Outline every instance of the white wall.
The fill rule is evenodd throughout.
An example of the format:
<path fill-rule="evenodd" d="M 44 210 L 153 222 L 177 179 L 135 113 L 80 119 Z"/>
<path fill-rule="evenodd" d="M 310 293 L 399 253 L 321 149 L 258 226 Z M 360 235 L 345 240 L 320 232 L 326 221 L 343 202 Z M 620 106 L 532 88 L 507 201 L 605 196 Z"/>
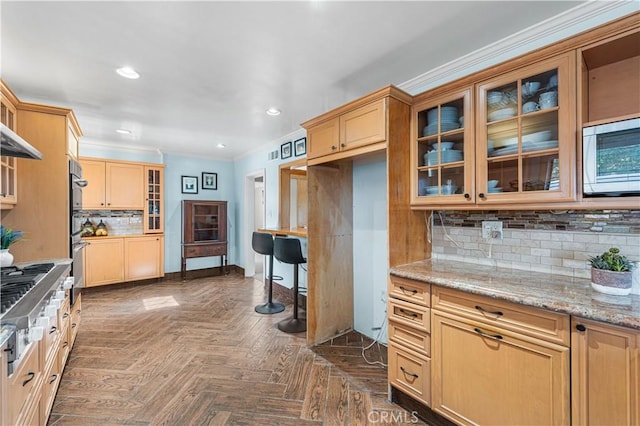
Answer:
<path fill-rule="evenodd" d="M 354 329 L 371 338 L 377 337 L 379 332 L 373 328 L 382 326 L 386 315 L 386 304 L 388 264 L 386 160 L 386 154 L 382 154 L 353 162 L 353 253 Z M 386 327 L 380 340 L 386 343 Z"/>

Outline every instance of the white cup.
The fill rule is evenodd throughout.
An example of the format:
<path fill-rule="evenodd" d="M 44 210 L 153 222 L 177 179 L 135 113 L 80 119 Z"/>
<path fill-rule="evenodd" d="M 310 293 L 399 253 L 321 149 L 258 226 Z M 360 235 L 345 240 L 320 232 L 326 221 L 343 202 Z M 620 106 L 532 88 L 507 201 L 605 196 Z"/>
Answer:
<path fill-rule="evenodd" d="M 544 109 L 553 107 L 557 106 L 557 91 L 550 91 L 552 92 L 548 92 L 542 93 L 539 97 L 539 104 L 541 109 Z"/>
<path fill-rule="evenodd" d="M 540 105 L 538 105 L 538 103 L 531 101 L 526 103 L 525 103 L 522 108 L 523 113 L 528 113 L 536 111 L 540 109 Z"/>

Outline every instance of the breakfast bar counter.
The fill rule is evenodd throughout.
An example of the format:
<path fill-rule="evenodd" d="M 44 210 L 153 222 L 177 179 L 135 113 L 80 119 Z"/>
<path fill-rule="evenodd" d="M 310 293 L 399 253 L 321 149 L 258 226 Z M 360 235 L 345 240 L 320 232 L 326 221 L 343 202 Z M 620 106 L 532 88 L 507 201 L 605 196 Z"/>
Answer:
<path fill-rule="evenodd" d="M 640 329 L 640 295 L 615 296 L 599 293 L 591 288 L 589 279 L 503 268 L 468 263 L 428 259 L 390 268 L 391 275 L 424 282 L 475 294 L 595 320 L 636 329 Z"/>
<path fill-rule="evenodd" d="M 259 232 L 269 233 L 275 236 L 279 236 L 298 237 L 307 238 L 307 228 L 301 227 L 297 227 L 295 228 L 264 228 L 258 229 L 258 233 Z"/>

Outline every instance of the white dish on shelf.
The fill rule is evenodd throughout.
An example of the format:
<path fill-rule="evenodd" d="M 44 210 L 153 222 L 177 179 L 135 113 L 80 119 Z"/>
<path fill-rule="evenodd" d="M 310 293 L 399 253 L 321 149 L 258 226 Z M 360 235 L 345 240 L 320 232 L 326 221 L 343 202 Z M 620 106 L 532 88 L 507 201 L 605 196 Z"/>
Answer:
<path fill-rule="evenodd" d="M 514 117 L 516 114 L 516 109 L 514 108 L 502 108 L 504 109 L 497 110 L 489 114 L 488 117 L 489 121 L 493 121 Z"/>
<path fill-rule="evenodd" d="M 518 148 L 517 144 L 515 145 L 511 145 L 496 149 L 495 149 L 489 153 L 493 157 L 497 156 L 513 154 L 518 152 Z"/>
<path fill-rule="evenodd" d="M 488 192 L 491 193 L 497 193 L 502 192 L 502 188 L 500 187 L 495 187 L 491 188 L 488 188 Z"/>
<path fill-rule="evenodd" d="M 445 132 L 453 130 L 460 128 L 459 122 L 440 122 L 440 132 Z M 438 132 L 438 123 L 433 123 L 428 125 L 423 128 L 423 136 L 427 136 L 435 134 Z"/>
<path fill-rule="evenodd" d="M 536 143 L 549 140 L 552 134 L 553 133 L 549 130 L 543 130 L 545 131 L 541 131 L 528 134 L 522 136 L 522 142 L 523 144 L 530 143 Z"/>
<path fill-rule="evenodd" d="M 531 142 L 523 143 L 523 152 L 527 152 L 547 149 L 552 148 L 558 148 L 558 140 L 545 140 L 538 142 Z"/>

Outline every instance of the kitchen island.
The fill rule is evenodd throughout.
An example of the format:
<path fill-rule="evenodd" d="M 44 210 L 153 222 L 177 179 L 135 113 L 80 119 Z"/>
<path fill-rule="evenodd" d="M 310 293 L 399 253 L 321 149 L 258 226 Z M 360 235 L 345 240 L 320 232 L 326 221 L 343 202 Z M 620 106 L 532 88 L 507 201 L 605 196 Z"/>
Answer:
<path fill-rule="evenodd" d="M 588 279 L 442 260 L 423 260 L 390 268 L 388 309 L 389 331 L 389 382 L 391 399 L 405 406 L 418 407 L 423 417 L 432 420 L 443 417 L 458 424 L 571 424 L 575 425 L 638 424 L 640 415 L 640 295 L 612 296 L 593 291 Z"/>

